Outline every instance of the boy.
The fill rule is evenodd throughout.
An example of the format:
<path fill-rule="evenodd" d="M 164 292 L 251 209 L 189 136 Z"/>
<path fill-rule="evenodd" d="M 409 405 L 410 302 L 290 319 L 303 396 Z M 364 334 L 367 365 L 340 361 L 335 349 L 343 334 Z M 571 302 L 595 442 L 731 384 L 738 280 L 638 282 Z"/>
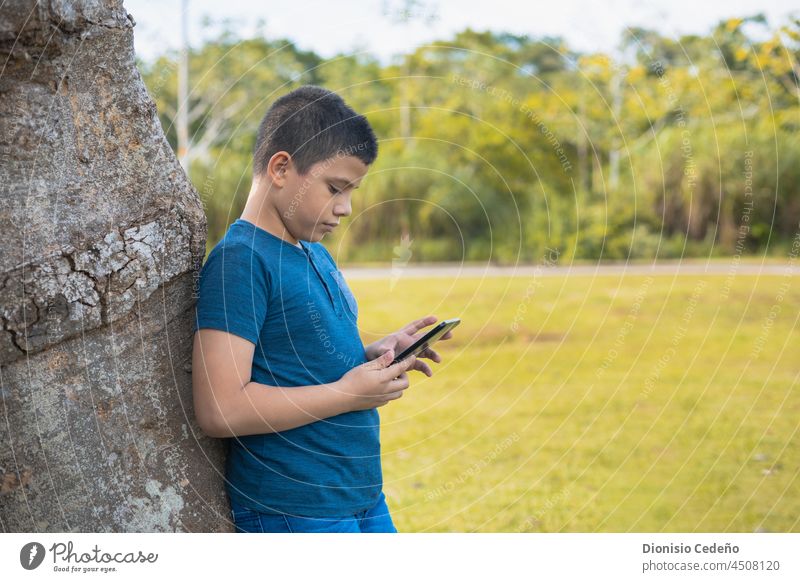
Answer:
<path fill-rule="evenodd" d="M 337 94 L 316 86 L 304 86 L 276 100 L 260 123 L 253 159 L 253 182 L 244 211 L 211 252 L 200 274 L 193 354 L 193 393 L 196 418 L 202 430 L 211 437 L 231 438 L 226 467 L 226 487 L 237 532 L 396 532 L 382 492 L 378 408 L 401 396 L 410 383 L 405 372 L 413 369 L 432 376 L 430 365 L 413 357 L 391 366 L 394 355 L 415 341 L 417 332 L 437 320 L 432 316 L 412 322 L 401 330 L 365 347 L 357 331 L 358 306 L 329 252 L 318 242 L 351 212 L 351 196 L 377 155 L 377 141 L 367 119 L 355 113 Z M 419 356 L 440 363 L 439 355 L 430 349 Z"/>

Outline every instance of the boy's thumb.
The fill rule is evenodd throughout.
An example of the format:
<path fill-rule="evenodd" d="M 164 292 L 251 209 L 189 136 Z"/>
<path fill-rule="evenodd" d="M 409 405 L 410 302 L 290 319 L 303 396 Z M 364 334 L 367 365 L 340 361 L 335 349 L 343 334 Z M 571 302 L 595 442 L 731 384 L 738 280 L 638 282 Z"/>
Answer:
<path fill-rule="evenodd" d="M 389 349 L 381 355 L 378 359 L 379 364 L 379 368 L 384 368 L 390 365 L 394 358 L 394 349 Z"/>

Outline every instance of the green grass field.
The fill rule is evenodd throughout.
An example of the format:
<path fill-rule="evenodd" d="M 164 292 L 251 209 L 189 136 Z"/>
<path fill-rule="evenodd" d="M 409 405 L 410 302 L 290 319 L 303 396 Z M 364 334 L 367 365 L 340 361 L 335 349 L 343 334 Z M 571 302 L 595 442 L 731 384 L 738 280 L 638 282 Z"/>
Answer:
<path fill-rule="evenodd" d="M 737 276 L 732 282 L 725 276 L 636 276 L 463 279 L 410 279 L 349 282 L 361 306 L 359 321 L 366 343 L 423 315 L 463 318 L 454 340 L 438 345 L 445 360 L 430 379 L 416 372 L 404 397 L 381 408 L 385 491 L 399 531 L 610 532 L 800 531 L 800 434 L 799 345 L 800 281 L 780 276 Z"/>

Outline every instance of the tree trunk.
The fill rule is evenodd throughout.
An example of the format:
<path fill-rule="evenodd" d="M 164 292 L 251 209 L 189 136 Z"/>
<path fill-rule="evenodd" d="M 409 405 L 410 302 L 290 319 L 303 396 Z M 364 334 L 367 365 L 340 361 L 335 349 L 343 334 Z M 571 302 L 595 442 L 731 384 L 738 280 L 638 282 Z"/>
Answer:
<path fill-rule="evenodd" d="M 190 375 L 194 280 L 204 256 L 206 221 L 200 201 L 170 149 L 134 62 L 132 21 L 119 1 L 15 0 L 4 3 L 0 19 L 0 163 L 0 317 L 0 530 L 7 532 L 231 531 L 223 485 L 223 441 L 205 438 L 194 421 Z"/>

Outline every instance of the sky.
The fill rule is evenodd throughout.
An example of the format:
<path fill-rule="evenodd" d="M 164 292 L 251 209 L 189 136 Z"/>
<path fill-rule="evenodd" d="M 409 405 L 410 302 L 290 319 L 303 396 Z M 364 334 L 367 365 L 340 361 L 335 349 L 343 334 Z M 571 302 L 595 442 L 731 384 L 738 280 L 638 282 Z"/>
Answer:
<path fill-rule="evenodd" d="M 800 15 L 798 0 L 607 0 L 603 2 L 584 0 L 437 0 L 419 0 L 410 22 L 402 23 L 402 2 L 397 0 L 320 0 L 271 2 L 267 0 L 185 0 L 188 6 L 189 41 L 192 46 L 199 46 L 203 39 L 213 35 L 215 28 L 201 25 L 204 19 L 216 22 L 228 17 L 241 37 L 249 37 L 260 32 L 270 38 L 289 38 L 299 49 L 315 51 L 324 58 L 340 53 L 369 51 L 383 62 L 433 40 L 446 40 L 462 29 L 504 31 L 536 37 L 563 36 L 572 48 L 582 51 L 613 51 L 626 27 L 639 26 L 656 30 L 665 35 L 706 34 L 720 19 L 764 13 L 773 27 L 784 22 L 789 14 Z M 136 21 L 134 39 L 137 55 L 145 61 L 179 45 L 182 0 L 126 0 L 123 4 Z"/>

